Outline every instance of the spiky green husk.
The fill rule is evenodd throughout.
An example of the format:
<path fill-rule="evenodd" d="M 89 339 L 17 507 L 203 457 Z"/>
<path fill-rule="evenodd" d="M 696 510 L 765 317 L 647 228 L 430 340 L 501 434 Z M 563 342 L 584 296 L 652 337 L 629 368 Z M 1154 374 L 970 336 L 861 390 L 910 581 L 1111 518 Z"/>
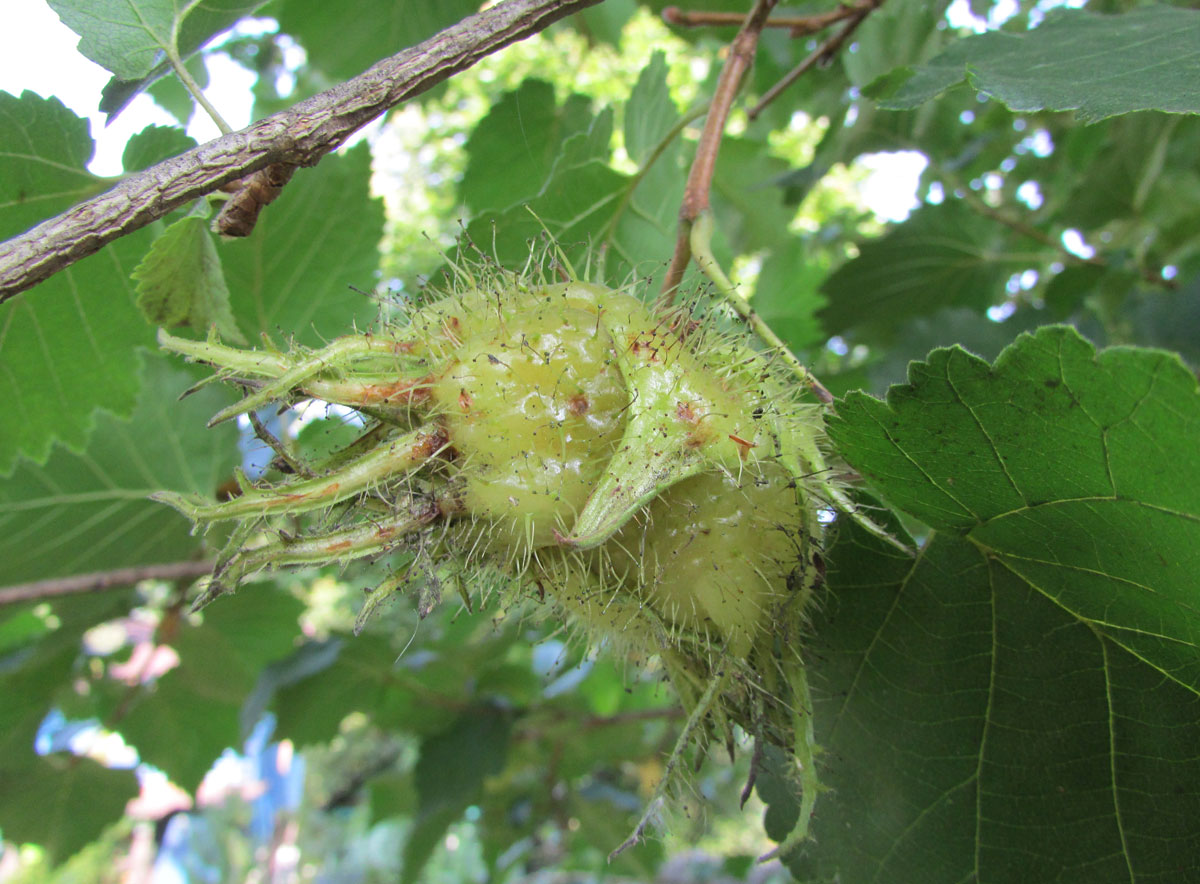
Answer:
<path fill-rule="evenodd" d="M 310 476 L 247 487 L 240 498 L 216 504 L 170 495 L 159 496 L 200 524 L 231 518 L 240 522 L 206 599 L 261 569 L 296 563 L 323 564 L 403 550 L 406 564 L 379 592 L 429 583 L 421 575 L 453 573 L 456 585 L 470 586 L 472 572 L 507 572 L 523 597 L 549 600 L 587 634 L 641 661 L 657 655 L 690 715 L 684 739 L 734 741 L 733 726 L 810 758 L 807 699 L 798 647 L 804 612 L 819 576 L 819 504 L 833 496 L 822 460 L 820 411 L 798 402 L 771 360 L 739 338 L 720 335 L 686 311 L 656 318 L 631 294 L 580 282 L 536 283 L 498 272 L 458 293 L 447 294 L 373 334 L 340 339 L 319 350 L 253 352 L 159 335 L 163 347 L 218 367 L 218 375 L 251 390 L 246 399 L 216 416 L 224 420 L 270 401 L 315 397 L 361 409 L 380 423 L 363 440 Z M 324 529 L 247 543 L 280 515 L 319 511 L 336 504 L 340 508 Z M 418 592 L 423 615 L 441 590 Z"/>

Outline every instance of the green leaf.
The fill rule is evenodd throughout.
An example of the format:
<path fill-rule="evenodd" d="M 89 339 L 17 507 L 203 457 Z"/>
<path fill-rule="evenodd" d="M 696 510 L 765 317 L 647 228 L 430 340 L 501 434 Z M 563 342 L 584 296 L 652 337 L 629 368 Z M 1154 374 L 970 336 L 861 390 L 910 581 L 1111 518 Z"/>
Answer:
<path fill-rule="evenodd" d="M 17 843 L 32 842 L 41 845 L 51 861 L 60 861 L 77 852 L 98 836 L 107 825 L 121 817 L 126 805 L 140 791 L 134 771 L 106 769 L 91 759 L 56 753 L 36 768 L 15 772 L 0 769 L 0 795 L 20 796 L 20 811 L 0 814 L 0 827 L 6 840 Z"/>
<path fill-rule="evenodd" d="M 481 793 L 485 777 L 497 773 L 504 767 L 511 731 L 511 718 L 507 712 L 494 706 L 480 705 L 467 710 L 446 730 L 423 741 L 414 774 L 418 800 L 417 819 L 404 851 L 403 882 L 418 882 L 421 870 L 446 830 Z"/>
<path fill-rule="evenodd" d="M 1044 297 L 1045 304 L 1056 319 L 1064 319 L 1072 314 L 1088 295 L 1096 291 L 1107 272 L 1107 268 L 1089 264 L 1080 264 L 1066 267 L 1052 278 L 1046 286 Z"/>
<path fill-rule="evenodd" d="M 916 561 L 907 558 L 848 524 L 830 554 L 830 596 L 817 612 L 812 645 L 819 699 L 815 710 L 825 792 L 817 803 L 813 839 L 787 861 L 797 880 L 939 884 L 972 880 L 1011 884 L 1050 880 L 1065 882 L 1188 880 L 1199 872 L 1200 836 L 1192 822 L 1200 811 L 1200 763 L 1194 749 L 1200 739 L 1200 698 L 1076 616 L 967 539 L 936 534 Z"/>
<path fill-rule="evenodd" d="M 1173 292 L 1146 292 L 1132 300 L 1129 309 L 1135 340 L 1171 349 L 1178 352 L 1195 368 L 1200 365 L 1200 279 L 1193 279 L 1190 283 Z"/>
<path fill-rule="evenodd" d="M 136 402 L 142 361 L 138 346 L 153 344 L 153 336 L 136 307 L 129 273 L 143 254 L 152 234 L 142 230 L 115 242 L 0 306 L 0 401 L 5 402 L 6 416 L 0 423 L 0 476 L 9 475 L 21 454 L 42 464 L 56 439 L 77 451 L 84 446 L 100 408 L 127 417 Z M 106 183 L 84 170 L 93 150 L 86 121 L 75 116 L 56 99 L 43 99 L 28 91 L 18 99 L 0 91 L 0 240 L 21 233 L 43 219 L 103 190 Z"/>
<path fill-rule="evenodd" d="M 795 209 L 784 205 L 784 194 L 775 181 L 789 170 L 789 163 L 769 155 L 767 145 L 763 142 L 747 138 L 723 138 L 718 156 L 712 187 L 712 203 L 719 230 L 730 242 L 736 253 L 750 253 L 766 248 L 781 248 L 792 240 L 787 228 L 795 214 Z"/>
<path fill-rule="evenodd" d="M 78 48 L 82 54 L 109 70 L 120 80 L 136 80 L 144 77 L 161 64 L 163 51 L 176 50 L 184 59 L 197 50 L 213 36 L 262 5 L 266 0 L 207 0 L 203 3 L 180 3 L 175 0 L 49 0 L 50 5 L 66 25 L 82 36 Z"/>
<path fill-rule="evenodd" d="M 840 452 L 894 504 L 936 528 L 962 533 L 999 572 L 1023 582 L 1098 635 L 1190 691 L 1200 692 L 1200 614 L 1195 604 L 1196 550 L 1200 549 L 1200 398 L 1196 378 L 1176 356 L 1159 351 L 1115 348 L 1099 353 L 1071 328 L 1046 327 L 1017 339 L 991 366 L 959 348 L 932 351 L 927 362 L 911 365 L 909 386 L 891 388 L 885 403 L 863 394 L 847 396 L 828 428 Z"/>
<path fill-rule="evenodd" d="M 369 197 L 370 153 L 367 144 L 361 144 L 343 154 L 326 156 L 315 169 L 300 169 L 278 199 L 263 210 L 251 237 L 222 243 L 219 249 L 238 327 L 254 338 L 258 332 L 276 333 L 307 345 L 321 345 L 330 337 L 369 325 L 377 316 L 376 303 L 351 287 L 368 291 L 376 285 L 383 224 L 382 201 Z"/>
<path fill-rule="evenodd" d="M 808 255 L 802 243 L 796 240 L 788 246 L 773 251 L 764 262 L 757 280 L 753 301 L 753 307 L 775 332 L 794 350 L 804 349 L 819 343 L 823 337 L 822 328 L 815 315 L 827 302 L 817 289 L 827 273 L 825 266 Z"/>
<path fill-rule="evenodd" d="M 326 742 L 335 736 L 343 719 L 352 712 L 366 712 L 377 726 L 426 733 L 440 731 L 453 716 L 446 708 L 463 699 L 464 691 L 461 684 L 449 686 L 441 696 L 423 683 L 437 666 L 452 680 L 463 678 L 451 661 L 433 663 L 423 668 L 409 666 L 392 643 L 376 635 L 365 634 L 339 640 L 335 662 L 289 681 L 276 691 L 272 708 L 277 717 L 277 733 L 303 746 Z"/>
<path fill-rule="evenodd" d="M 0 237 L 5 239 L 23 232 L 50 216 L 100 192 L 105 184 L 85 168 L 92 158 L 93 146 L 87 121 L 76 116 L 56 98 L 45 98 L 26 90 L 19 98 L 0 90 L 0 157 L 4 164 L 4 175 L 0 176 Z"/>
<path fill-rule="evenodd" d="M 568 138 L 587 131 L 593 122 L 588 99 L 581 95 L 571 95 L 561 107 L 556 105 L 553 85 L 533 78 L 525 80 L 517 90 L 505 93 L 472 131 L 465 146 L 468 161 L 459 185 L 460 198 L 475 211 L 506 209 L 536 197 L 542 189 Z"/>
<path fill-rule="evenodd" d="M 138 284 L 138 305 L 150 323 L 165 326 L 185 325 L 204 335 L 212 326 L 221 338 L 242 344 L 247 343 L 232 315 L 229 296 L 218 255 L 206 219 L 192 215 L 175 221 L 153 244 L 143 261 L 134 269 L 132 277 Z"/>
<path fill-rule="evenodd" d="M 572 24 L 592 42 L 608 43 L 619 49 L 624 25 L 637 12 L 638 4 L 633 0 L 606 0 L 606 2 L 580 10 L 567 20 Z"/>
<path fill-rule="evenodd" d="M 28 580 L 187 558 L 202 542 L 191 535 L 187 521 L 163 505 L 146 499 L 154 490 L 173 489 L 211 495 L 230 474 L 237 455 L 234 427 L 202 430 L 205 420 L 227 400 L 212 386 L 180 403 L 175 399 L 193 380 L 186 372 L 172 371 L 160 357 L 148 357 L 148 381 L 130 421 L 107 416 L 99 418 L 87 451 L 77 455 L 58 448 L 43 469 L 24 462 L 0 488 L 0 585 Z"/>
<path fill-rule="evenodd" d="M 333 80 L 343 80 L 359 74 L 372 64 L 431 37 L 440 30 L 479 11 L 479 4 L 473 0 L 372 0 L 356 3 L 351 13 L 341 6 L 320 0 L 284 0 L 278 14 L 281 30 L 297 38 L 308 52 L 309 62 L 324 71 Z"/>
<path fill-rule="evenodd" d="M 860 88 L 897 67 L 921 62 L 929 58 L 944 40 L 944 32 L 937 27 L 945 12 L 946 3 L 930 3 L 925 0 L 900 0 L 900 2 L 889 2 L 871 13 L 855 32 L 850 51 L 840 53 L 840 59 L 851 85 Z"/>
<path fill-rule="evenodd" d="M 99 109 L 109 115 L 109 122 L 128 105 L 130 101 L 143 91 L 150 95 L 157 105 L 173 116 L 182 126 L 186 126 L 197 108 L 195 100 L 189 91 L 177 77 L 157 77 L 152 74 L 143 80 L 123 81 L 113 77 L 103 91 Z M 208 73 L 203 54 L 195 54 L 184 63 L 195 82 L 203 88 L 208 86 Z"/>
<path fill-rule="evenodd" d="M 0 654 L 5 654 L 12 650 L 26 645 L 50 631 L 43 617 L 38 616 L 34 611 L 27 608 L 11 615 L 0 621 Z"/>
<path fill-rule="evenodd" d="M 146 128 L 131 137 L 127 143 L 122 158 L 122 165 L 126 172 L 141 171 L 161 161 L 180 154 L 196 146 L 196 142 L 181 129 L 176 127 L 155 125 Z"/>
<path fill-rule="evenodd" d="M 836 270 L 821 287 L 830 304 L 819 314 L 826 333 L 834 336 L 859 326 L 885 335 L 903 320 L 951 306 L 965 306 L 981 311 L 1002 297 L 1008 276 L 1029 266 L 1029 256 L 1014 252 L 1014 238 L 992 221 L 977 214 L 956 200 L 921 208 L 882 237 L 861 243 L 859 255 Z"/>
<path fill-rule="evenodd" d="M 547 182 L 534 197 L 501 213 L 484 213 L 473 220 L 467 229 L 470 240 L 488 246 L 487 251 L 507 266 L 522 266 L 548 231 L 578 271 L 602 279 L 614 286 L 627 285 L 635 275 L 647 277 L 662 271 L 673 246 L 685 176 L 681 162 L 682 152 L 678 141 L 667 146 L 650 168 L 635 176 L 625 175 L 608 165 L 608 137 L 611 114 L 600 113 L 589 131 L 568 138 Z"/>
<path fill-rule="evenodd" d="M 1158 4 L 1117 15 L 1101 15 L 1085 11 L 1053 10 L 1039 27 L 1024 33 L 992 32 L 963 39 L 915 71 L 898 89 L 894 73 L 872 90 L 886 109 L 909 109 L 931 99 L 966 79 L 981 93 L 997 99 L 1016 111 L 1077 110 L 1080 118 L 1088 122 L 1144 109 L 1181 113 L 1200 113 L 1200 98 L 1193 86 L 1200 78 L 1200 12 Z"/>
<path fill-rule="evenodd" d="M 671 97 L 667 82 L 667 66 L 665 53 L 657 50 L 640 74 L 625 108 L 624 129 L 625 149 L 630 158 L 641 167 L 645 165 L 650 156 L 679 120 L 679 113 Z"/>
<path fill-rule="evenodd" d="M 185 626 L 170 643 L 181 657 L 179 665 L 165 674 L 129 707 L 129 711 L 115 726 L 136 747 L 142 760 L 159 768 L 184 789 L 193 791 L 225 748 L 239 745 L 245 737 L 240 712 L 266 664 L 290 654 L 299 635 L 298 617 L 304 607 L 290 594 L 259 585 L 205 608 L 200 625 Z"/>

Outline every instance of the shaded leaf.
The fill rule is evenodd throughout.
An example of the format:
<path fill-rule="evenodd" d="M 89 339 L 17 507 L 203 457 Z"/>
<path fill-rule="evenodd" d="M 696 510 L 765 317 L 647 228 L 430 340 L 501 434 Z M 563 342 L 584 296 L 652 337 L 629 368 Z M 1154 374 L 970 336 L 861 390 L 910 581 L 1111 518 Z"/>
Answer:
<path fill-rule="evenodd" d="M 927 317 L 916 317 L 902 324 L 897 330 L 894 344 L 881 352 L 880 358 L 869 366 L 869 391 L 881 394 L 894 384 L 903 384 L 907 380 L 909 367 L 913 362 L 923 360 L 933 348 L 958 345 L 969 352 L 991 361 L 1022 332 L 1031 331 L 1048 320 L 1045 312 L 1023 307 L 1002 322 L 993 321 L 985 314 L 970 309 L 953 307 L 941 310 Z"/>
<path fill-rule="evenodd" d="M 129 593 L 120 592 L 60 599 L 52 603 L 52 618 L 39 620 L 51 626 L 32 643 L 0 661 L 0 775 L 0 829 L 8 841 L 30 841 L 44 845 L 52 860 L 61 860 L 91 840 L 122 814 L 126 801 L 138 791 L 132 771 L 106 771 L 92 761 L 67 755 L 40 756 L 35 753 L 35 738 L 46 715 L 71 689 L 85 629 L 128 610 L 131 600 Z"/>
<path fill-rule="evenodd" d="M 795 351 L 817 345 L 823 337 L 821 325 L 816 316 L 817 311 L 827 303 L 818 288 L 826 273 L 827 268 L 807 254 L 802 243 L 797 241 L 772 252 L 763 263 L 757 281 L 753 299 L 754 308 L 777 334 Z"/>
<path fill-rule="evenodd" d="M 220 262 L 206 219 L 192 215 L 175 221 L 152 245 L 146 256 L 133 272 L 132 277 L 138 284 L 138 305 L 150 323 L 165 326 L 187 325 L 200 334 L 206 334 L 211 326 L 222 339 L 244 344 L 246 340 L 239 330 L 231 312 L 229 296 Z"/>
<path fill-rule="evenodd" d="M 826 333 L 833 336 L 861 326 L 886 335 L 901 321 L 946 307 L 961 306 L 981 311 L 1001 298 L 1008 276 L 1028 266 L 1029 256 L 1013 252 L 1013 241 L 999 226 L 954 200 L 939 205 L 923 207 L 883 236 L 860 244 L 860 255 L 838 268 L 821 287 L 830 302 L 819 314 Z"/>
<path fill-rule="evenodd" d="M 524 204 L 499 213 L 485 213 L 468 224 L 468 236 L 507 266 L 523 266 L 535 244 L 543 241 L 546 233 L 553 237 L 579 273 L 602 279 L 612 286 L 626 285 L 635 275 L 649 277 L 663 270 L 673 247 L 679 205 L 685 180 L 679 143 L 670 144 L 643 175 L 633 177 L 617 171 L 607 164 L 607 135 L 611 114 L 600 114 L 589 131 L 569 139 L 548 180 L 537 195 Z M 597 156 L 599 144 L 604 144 L 603 160 Z"/>
<path fill-rule="evenodd" d="M 1092 264 L 1079 264 L 1066 267 L 1049 281 L 1045 289 L 1044 300 L 1047 308 L 1057 320 L 1061 320 L 1071 315 L 1080 305 L 1087 296 L 1097 290 L 1101 282 L 1106 275 L 1108 269 Z"/>
<path fill-rule="evenodd" d="M 500 772 L 506 760 L 512 722 L 508 713 L 494 706 L 480 705 L 466 710 L 448 729 L 423 741 L 414 774 L 418 800 L 417 818 L 404 850 L 403 881 L 418 882 L 420 872 L 447 829 L 481 793 L 485 777 Z"/>
<path fill-rule="evenodd" d="M 931 3 L 926 0 L 900 0 L 900 2 L 889 2 L 872 12 L 854 33 L 852 50 L 838 55 L 851 85 L 860 88 L 900 66 L 915 64 L 927 60 L 944 41 L 944 32 L 936 27 L 945 14 L 946 2 Z"/>
<path fill-rule="evenodd" d="M 592 42 L 605 42 L 619 48 L 623 29 L 627 21 L 637 12 L 637 0 L 607 0 L 597 5 L 582 9 L 567 20 L 572 24 Z"/>
<path fill-rule="evenodd" d="M 1194 279 L 1178 290 L 1170 292 L 1144 292 L 1134 299 L 1130 305 L 1130 317 L 1135 340 L 1168 348 L 1179 352 L 1196 369 L 1200 364 L 1200 279 Z"/>
<path fill-rule="evenodd" d="M 338 640 L 336 661 L 294 680 L 289 680 L 276 691 L 272 708 L 277 717 L 277 734 L 304 746 L 327 741 L 336 735 L 343 719 L 353 711 L 368 714 L 377 726 L 425 733 L 439 731 L 454 715 L 446 706 L 451 706 L 465 694 L 461 684 L 445 685 L 441 696 L 424 684 L 438 664 L 414 665 L 398 656 L 398 651 L 390 642 L 376 635 L 364 634 Z M 461 675 L 456 672 L 450 677 L 461 682 Z M 449 676 L 454 667 L 448 665 L 444 674 Z M 435 695 L 439 702 L 429 701 Z"/>
<path fill-rule="evenodd" d="M 1144 109 L 1181 113 L 1200 113 L 1200 100 L 1193 86 L 1200 76 L 1200 12 L 1158 4 L 1117 15 L 1102 15 L 1078 10 L 1053 10 L 1039 27 L 1024 33 L 994 31 L 961 40 L 920 68 L 900 86 L 894 73 L 876 82 L 868 94 L 881 99 L 883 108 L 910 109 L 935 97 L 966 78 L 977 91 L 1000 100 L 1015 111 L 1075 110 L 1087 122 Z"/>
<path fill-rule="evenodd" d="M 150 95 L 156 104 L 174 117 L 181 125 L 186 126 L 192 115 L 197 109 L 195 99 L 178 78 L 159 76 L 156 80 L 152 74 L 143 80 L 122 81 L 115 78 L 108 83 L 103 91 L 99 109 L 110 115 L 109 122 L 129 104 L 143 90 Z M 185 66 L 197 84 L 204 88 L 208 85 L 208 73 L 203 54 L 197 54 L 185 61 Z M 263 115 L 255 113 L 256 118 Z"/>
<path fill-rule="evenodd" d="M 31 842 L 41 845 L 51 861 L 60 861 L 74 854 L 100 835 L 105 827 L 121 817 L 127 803 L 139 794 L 138 781 L 133 771 L 107 769 L 93 760 L 59 753 L 47 757 L 35 768 L 16 772 L 0 769 L 0 793 L 17 801 L 19 811 L 0 815 L 0 826 L 7 841 L 18 843 Z"/>
<path fill-rule="evenodd" d="M 474 0 L 374 0 L 356 3 L 351 11 L 344 7 L 319 0 L 284 0 L 277 13 L 281 30 L 297 38 L 307 51 L 310 63 L 324 71 L 333 80 L 343 80 L 361 73 L 372 64 L 431 37 L 440 30 L 479 11 L 479 3 Z"/>
<path fill-rule="evenodd" d="M 128 140 L 122 156 L 122 165 L 126 172 L 141 171 L 161 161 L 180 154 L 196 146 L 196 141 L 176 126 L 148 126 Z"/>
<path fill-rule="evenodd" d="M 824 752 L 821 775 L 826 786 L 813 821 L 815 838 L 787 861 L 797 879 L 846 882 L 1022 882 L 1173 881 L 1196 876 L 1200 839 L 1190 821 L 1200 809 L 1200 765 L 1194 749 L 1200 737 L 1200 699 L 1077 617 L 965 538 L 937 534 L 914 563 L 848 524 L 831 552 L 830 597 L 814 623 L 818 702 L 815 717 Z"/>
<path fill-rule="evenodd" d="M 187 372 L 171 370 L 161 357 L 148 356 L 147 384 L 131 419 L 124 421 L 107 415 L 100 417 L 87 450 L 78 455 L 59 448 L 42 469 L 22 462 L 11 478 L 0 485 L 0 584 L 186 558 L 200 547 L 201 539 L 192 536 L 187 521 L 163 505 L 146 499 L 154 490 L 173 489 L 211 495 L 232 470 L 237 458 L 235 428 L 198 429 L 227 400 L 212 386 L 180 403 L 175 399 L 193 380 Z"/>
<path fill-rule="evenodd" d="M 765 248 L 778 248 L 791 240 L 788 227 L 796 211 L 784 204 L 784 192 L 776 186 L 776 180 L 788 171 L 788 164 L 783 160 L 770 156 L 765 143 L 747 138 L 727 138 L 722 140 L 712 184 L 712 203 L 719 229 L 737 253 L 755 252 Z"/>
<path fill-rule="evenodd" d="M 890 389 L 886 404 L 861 393 L 848 396 L 828 426 L 841 454 L 893 503 L 938 529 L 959 532 L 976 544 L 991 566 L 1019 578 L 1092 631 L 1190 691 L 1200 692 L 1200 611 L 1195 604 L 1195 574 L 1200 562 L 1200 398 L 1196 378 L 1176 356 L 1159 351 L 1112 348 L 1099 353 L 1071 328 L 1045 327 L 1008 347 L 992 366 L 958 348 L 937 351 L 910 368 L 910 385 Z"/>

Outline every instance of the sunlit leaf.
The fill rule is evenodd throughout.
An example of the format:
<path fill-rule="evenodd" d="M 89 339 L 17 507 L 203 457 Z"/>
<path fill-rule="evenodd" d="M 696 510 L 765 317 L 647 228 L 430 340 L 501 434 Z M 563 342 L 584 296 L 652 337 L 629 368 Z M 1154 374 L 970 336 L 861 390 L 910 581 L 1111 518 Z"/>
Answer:
<path fill-rule="evenodd" d="M 190 55 L 216 34 L 262 5 L 266 0 L 207 0 L 203 3 L 180 3 L 173 0 L 50 0 L 50 5 L 68 27 L 80 34 L 79 51 L 123 80 L 134 80 L 144 77 L 161 64 L 163 52 L 172 47 L 183 57 Z"/>
<path fill-rule="evenodd" d="M 108 415 L 100 417 L 87 450 L 79 455 L 58 448 L 43 469 L 24 462 L 0 487 L 0 585 L 40 578 L 183 559 L 198 548 L 202 540 L 191 535 L 187 521 L 168 508 L 146 498 L 160 488 L 193 491 L 211 496 L 230 474 L 237 457 L 234 428 L 203 429 L 206 419 L 228 399 L 216 388 L 210 387 L 179 403 L 175 400 L 193 381 L 188 373 L 171 369 L 161 357 L 148 357 L 147 383 L 131 418 L 125 421 Z"/>
<path fill-rule="evenodd" d="M 641 73 L 631 93 L 625 110 L 624 127 L 625 149 L 632 160 L 640 166 L 644 165 L 679 119 L 678 111 L 671 98 L 667 82 L 667 67 L 665 53 L 656 52 Z"/>
<path fill-rule="evenodd" d="M 143 261 L 134 269 L 132 277 L 138 284 L 138 305 L 152 324 L 170 327 L 185 325 L 202 334 L 213 328 L 222 339 L 246 344 L 234 320 L 220 260 L 205 218 L 189 215 L 173 223 L 153 244 Z"/>
<path fill-rule="evenodd" d="M 150 231 L 140 231 L 115 242 L 0 306 L 0 397 L 8 411 L 0 426 L 0 476 L 10 473 L 20 455 L 43 463 L 56 439 L 78 451 L 90 434 L 98 408 L 128 416 L 137 396 L 142 359 L 138 347 L 153 344 L 153 333 L 136 308 L 133 284 L 128 277 L 150 241 Z M 0 91 L 0 157 L 5 167 L 0 179 L 0 239 L 12 236 L 104 189 L 107 183 L 85 171 L 93 149 L 86 124 L 55 99 L 43 99 L 28 91 L 18 99 Z"/>

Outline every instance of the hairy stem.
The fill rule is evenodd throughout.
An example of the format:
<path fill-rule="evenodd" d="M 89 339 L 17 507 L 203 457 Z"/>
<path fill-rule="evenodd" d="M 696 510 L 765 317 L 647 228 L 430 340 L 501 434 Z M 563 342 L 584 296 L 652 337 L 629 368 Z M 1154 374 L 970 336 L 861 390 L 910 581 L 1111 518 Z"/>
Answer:
<path fill-rule="evenodd" d="M 714 284 L 730 306 L 761 340 L 769 346 L 801 383 L 807 387 L 825 404 L 833 403 L 833 396 L 806 368 L 787 345 L 769 325 L 753 308 L 748 299 L 739 292 L 720 267 L 711 250 L 711 239 L 714 223 L 711 211 L 707 211 L 696 219 L 691 229 L 690 247 L 698 265 Z"/>
<path fill-rule="evenodd" d="M 166 49 L 167 59 L 176 74 L 195 102 L 200 105 L 214 122 L 223 135 L 231 134 L 232 128 L 205 96 L 202 89 L 191 75 L 180 57 L 176 48 L 173 46 Z"/>
<path fill-rule="evenodd" d="M 242 494 L 227 501 L 214 503 L 199 497 L 168 491 L 155 492 L 150 498 L 170 505 L 194 522 L 209 522 L 264 515 L 279 512 L 296 513 L 322 509 L 376 487 L 392 482 L 417 470 L 446 447 L 447 440 L 442 430 L 432 424 L 402 435 L 355 460 L 331 474 L 281 484 L 246 488 Z"/>
<path fill-rule="evenodd" d="M 684 753 L 693 733 L 712 709 L 714 703 L 728 682 L 731 673 L 721 671 L 711 676 L 679 735 L 654 793 L 637 825 L 629 837 L 610 853 L 608 858 L 610 862 L 623 852 L 641 841 L 647 827 L 663 802 L 675 769 L 683 759 Z"/>

